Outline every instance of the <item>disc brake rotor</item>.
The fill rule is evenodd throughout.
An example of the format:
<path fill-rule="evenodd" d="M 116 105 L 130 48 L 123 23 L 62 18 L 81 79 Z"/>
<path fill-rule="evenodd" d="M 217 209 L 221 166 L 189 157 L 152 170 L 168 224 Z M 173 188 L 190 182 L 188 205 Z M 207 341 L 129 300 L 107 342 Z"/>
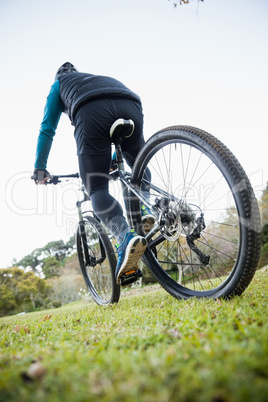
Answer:
<path fill-rule="evenodd" d="M 195 224 L 195 220 L 196 216 L 191 207 L 184 201 L 180 200 L 179 202 L 170 202 L 168 211 L 165 215 L 165 220 L 166 222 L 161 231 L 165 239 L 169 241 L 173 241 L 177 240 L 180 235 L 187 236 L 193 229 Z"/>

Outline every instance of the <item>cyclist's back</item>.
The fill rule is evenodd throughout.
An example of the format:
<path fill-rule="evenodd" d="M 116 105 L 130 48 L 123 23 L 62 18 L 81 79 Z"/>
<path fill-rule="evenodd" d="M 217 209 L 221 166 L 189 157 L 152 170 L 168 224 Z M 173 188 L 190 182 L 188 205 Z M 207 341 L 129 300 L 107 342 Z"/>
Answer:
<path fill-rule="evenodd" d="M 72 74 L 65 74 L 59 75 L 58 79 L 60 84 L 60 95 L 65 107 L 65 110 L 68 114 L 71 121 L 73 122 L 76 111 L 83 105 L 94 100 L 111 98 L 114 99 L 127 99 L 141 103 L 139 96 L 126 87 L 123 83 L 111 77 L 96 75 L 85 73 L 76 72 Z"/>

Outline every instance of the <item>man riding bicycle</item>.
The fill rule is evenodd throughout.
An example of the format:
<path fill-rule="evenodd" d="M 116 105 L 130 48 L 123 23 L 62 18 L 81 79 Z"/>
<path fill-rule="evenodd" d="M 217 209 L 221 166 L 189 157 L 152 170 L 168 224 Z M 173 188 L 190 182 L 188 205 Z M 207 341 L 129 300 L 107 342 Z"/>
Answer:
<path fill-rule="evenodd" d="M 131 229 L 123 215 L 122 207 L 116 199 L 110 195 L 108 187 L 109 179 L 109 171 L 111 164 L 111 139 L 109 134 L 110 128 L 115 121 L 120 118 L 133 120 L 135 126 L 133 134 L 121 143 L 124 159 L 131 168 L 139 151 L 144 144 L 143 127 L 143 113 L 140 97 L 114 78 L 79 72 L 71 63 L 66 62 L 58 70 L 46 102 L 43 119 L 37 142 L 34 176 L 36 184 L 45 184 L 50 176 L 47 170 L 47 162 L 52 143 L 62 112 L 67 113 L 72 124 L 75 128 L 74 132 L 77 148 L 80 175 L 91 199 L 93 210 L 98 217 L 114 235 L 117 241 L 118 262 L 116 269 L 116 279 L 118 283 L 121 275 L 131 270 L 138 270 L 138 262 L 146 248 L 146 240 Z M 142 221 L 149 221 L 154 219 L 149 210 L 145 206 L 142 210 Z"/>

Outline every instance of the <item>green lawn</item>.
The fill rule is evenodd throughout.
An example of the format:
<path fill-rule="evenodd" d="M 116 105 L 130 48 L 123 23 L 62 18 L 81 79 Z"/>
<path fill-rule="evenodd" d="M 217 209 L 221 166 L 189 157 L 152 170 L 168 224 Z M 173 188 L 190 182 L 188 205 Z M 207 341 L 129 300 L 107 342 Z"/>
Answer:
<path fill-rule="evenodd" d="M 126 292 L 117 305 L 101 307 L 89 302 L 76 302 L 62 308 L 0 319 L 0 401 L 63 401 L 170 401 L 202 401 L 206 402 L 239 401 L 250 401 L 255 402 L 268 400 L 268 269 L 258 271 L 252 283 L 242 296 L 228 301 L 199 300 L 177 301 L 158 286 L 148 287 L 142 290 Z M 40 371 L 28 372 L 33 361 L 38 362 Z"/>

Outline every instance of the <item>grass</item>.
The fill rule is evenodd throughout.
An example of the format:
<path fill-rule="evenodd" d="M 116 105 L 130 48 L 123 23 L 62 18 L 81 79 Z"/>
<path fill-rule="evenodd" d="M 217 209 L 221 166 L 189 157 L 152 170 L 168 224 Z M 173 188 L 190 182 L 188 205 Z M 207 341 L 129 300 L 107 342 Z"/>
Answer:
<path fill-rule="evenodd" d="M 252 283 L 243 295 L 228 301 L 199 300 L 177 301 L 156 285 L 137 291 L 126 292 L 117 305 L 102 307 L 86 302 L 76 302 L 59 309 L 2 318 L 0 320 L 0 401 L 49 401 L 152 401 L 205 401 L 217 402 L 230 401 L 268 401 L 268 330 L 267 311 L 268 269 L 258 271 Z M 38 361 L 40 373 L 36 372 L 30 374 L 29 369 L 33 361 Z"/>

